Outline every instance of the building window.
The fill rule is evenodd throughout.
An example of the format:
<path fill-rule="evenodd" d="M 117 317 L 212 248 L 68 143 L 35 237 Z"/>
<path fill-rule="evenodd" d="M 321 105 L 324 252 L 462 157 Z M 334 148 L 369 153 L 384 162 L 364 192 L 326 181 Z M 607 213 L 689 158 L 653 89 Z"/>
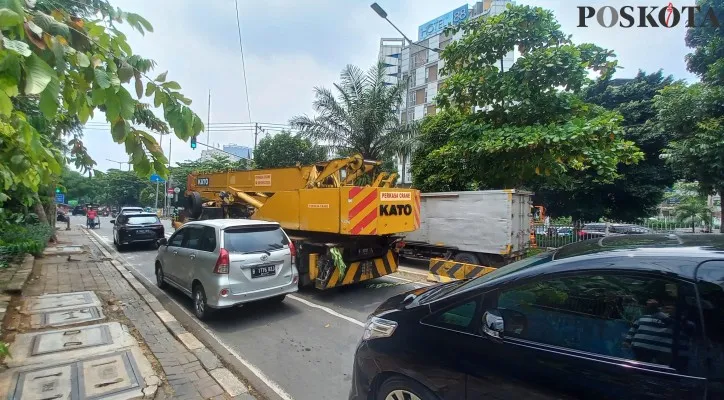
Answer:
<path fill-rule="evenodd" d="M 427 50 L 424 50 L 414 54 L 413 58 L 413 62 L 414 68 L 416 68 L 423 65 L 428 62 L 427 61 L 428 57 Z"/>
<path fill-rule="evenodd" d="M 416 92 L 413 91 L 410 95 L 410 101 L 413 105 L 416 104 Z"/>
<path fill-rule="evenodd" d="M 445 40 L 440 42 L 439 47 L 440 50 L 444 50 L 446 46 L 447 47 L 450 44 L 452 40 L 451 39 L 447 39 Z M 441 38 L 442 40 L 442 37 Z"/>
<path fill-rule="evenodd" d="M 436 113 L 436 107 L 435 105 L 431 105 L 426 107 L 426 115 L 435 115 Z"/>
<path fill-rule="evenodd" d="M 414 95 L 413 104 L 418 105 L 425 104 L 423 103 L 427 102 L 427 97 L 426 90 L 427 89 L 424 88 L 414 91 Z"/>
<path fill-rule="evenodd" d="M 425 81 L 428 82 L 433 82 L 438 80 L 438 65 L 436 64 L 426 68 L 425 73 Z"/>

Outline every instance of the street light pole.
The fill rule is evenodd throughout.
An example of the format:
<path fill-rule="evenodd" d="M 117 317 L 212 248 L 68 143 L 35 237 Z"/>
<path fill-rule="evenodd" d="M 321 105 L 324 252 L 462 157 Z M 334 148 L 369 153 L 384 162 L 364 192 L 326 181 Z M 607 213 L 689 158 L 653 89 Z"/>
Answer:
<path fill-rule="evenodd" d="M 407 36 L 388 19 L 388 15 L 384 9 L 375 2 L 371 4 L 371 8 L 382 18 L 386 20 L 405 40 L 407 40 L 410 45 L 414 44 Z M 442 51 L 437 48 L 431 48 L 417 43 L 417 46 L 439 53 Z"/>

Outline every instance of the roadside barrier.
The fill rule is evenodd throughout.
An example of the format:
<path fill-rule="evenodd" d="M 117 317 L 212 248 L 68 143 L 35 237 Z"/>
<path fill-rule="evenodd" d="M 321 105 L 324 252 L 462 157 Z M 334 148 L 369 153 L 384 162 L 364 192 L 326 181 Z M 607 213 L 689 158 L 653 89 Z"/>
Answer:
<path fill-rule="evenodd" d="M 495 268 L 472 264 L 463 263 L 454 261 L 437 258 L 431 258 L 429 265 L 429 270 L 427 278 L 428 281 L 437 282 L 449 282 L 455 280 L 474 278 L 484 275 L 495 270 Z"/>

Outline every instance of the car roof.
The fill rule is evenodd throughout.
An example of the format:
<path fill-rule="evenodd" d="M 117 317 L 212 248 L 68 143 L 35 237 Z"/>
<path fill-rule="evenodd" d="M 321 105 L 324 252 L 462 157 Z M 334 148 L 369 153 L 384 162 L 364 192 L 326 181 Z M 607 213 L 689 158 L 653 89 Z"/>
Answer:
<path fill-rule="evenodd" d="M 241 226 L 267 226 L 269 225 L 280 226 L 278 222 L 260 220 L 240 219 L 208 219 L 210 220 L 193 221 L 189 222 L 183 225 L 198 225 L 209 226 L 214 227 L 218 229 L 225 229 L 230 227 Z"/>
<path fill-rule="evenodd" d="M 461 288 L 463 292 L 473 291 L 503 282 L 512 282 L 539 276 L 544 274 L 612 270 L 663 274 L 682 279 L 695 280 L 696 268 L 700 263 L 709 260 L 724 260 L 724 235 L 712 233 L 708 234 L 645 234 L 609 236 L 573 243 L 552 251 L 531 257 L 509 265 L 513 268 L 518 264 L 518 270 L 489 280 L 485 275 L 470 281 L 466 288 Z M 521 267 L 527 259 L 529 264 Z"/>
<path fill-rule="evenodd" d="M 577 270 L 595 269 L 600 269 L 604 264 L 606 269 L 647 270 L 653 272 L 665 272 L 674 274 L 684 278 L 694 279 L 695 268 L 700 262 L 711 259 L 717 259 L 724 260 L 724 235 L 714 234 L 645 234 L 641 235 L 622 235 L 610 236 L 583 241 L 564 246 L 552 252 L 551 261 L 562 261 L 561 264 L 575 264 Z M 585 262 L 606 259 L 605 263 Z M 584 263 L 568 263 L 571 261 L 584 261 Z"/>
<path fill-rule="evenodd" d="M 137 206 L 125 206 L 120 208 L 122 209 L 120 210 L 130 210 L 137 209 L 141 210 L 144 208 Z"/>

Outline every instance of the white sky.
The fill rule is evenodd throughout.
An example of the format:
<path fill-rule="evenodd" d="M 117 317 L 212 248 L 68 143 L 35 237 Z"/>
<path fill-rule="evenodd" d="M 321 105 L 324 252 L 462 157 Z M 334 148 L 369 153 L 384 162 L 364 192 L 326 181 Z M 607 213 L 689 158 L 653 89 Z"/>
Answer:
<path fill-rule="evenodd" d="M 252 122 L 287 123 L 295 114 L 312 114 L 313 86 L 332 87 L 345 64 L 354 64 L 366 70 L 377 61 L 380 37 L 397 37 L 395 30 L 369 8 L 372 0 L 239 0 L 239 4 Z M 112 0 L 113 4 L 124 10 L 139 13 L 151 22 L 155 30 L 145 36 L 126 30 L 134 52 L 157 61 L 158 65 L 151 78 L 168 69 L 168 79 L 179 81 L 184 94 L 193 100 L 192 109 L 206 122 L 208 89 L 212 92 L 211 122 L 249 122 L 245 97 L 233 0 Z M 564 31 L 577 42 L 590 42 L 615 51 L 621 68 L 616 77 L 632 77 L 640 68 L 650 73 L 660 69 L 678 79 L 695 80 L 686 70 L 684 57 L 690 50 L 684 46 L 685 28 L 601 28 L 591 18 L 588 28 L 578 28 L 578 6 L 614 6 L 645 4 L 630 0 L 523 0 L 517 2 L 552 9 Z M 465 0 L 378 0 L 393 22 L 411 38 L 417 39 L 417 26 L 464 4 Z M 87 129 L 84 141 L 99 170 L 117 168 L 118 164 L 105 159 L 127 161 L 123 145 L 113 144 L 109 129 Z M 210 141 L 214 144 L 235 143 L 253 147 L 253 131 L 210 132 Z M 189 145 L 173 137 L 171 162 L 199 158 L 203 145 L 193 151 Z M 164 151 L 168 154 L 169 138 L 163 140 Z M 92 121 L 105 121 L 100 111 Z M 205 132 L 199 140 L 206 143 Z"/>

